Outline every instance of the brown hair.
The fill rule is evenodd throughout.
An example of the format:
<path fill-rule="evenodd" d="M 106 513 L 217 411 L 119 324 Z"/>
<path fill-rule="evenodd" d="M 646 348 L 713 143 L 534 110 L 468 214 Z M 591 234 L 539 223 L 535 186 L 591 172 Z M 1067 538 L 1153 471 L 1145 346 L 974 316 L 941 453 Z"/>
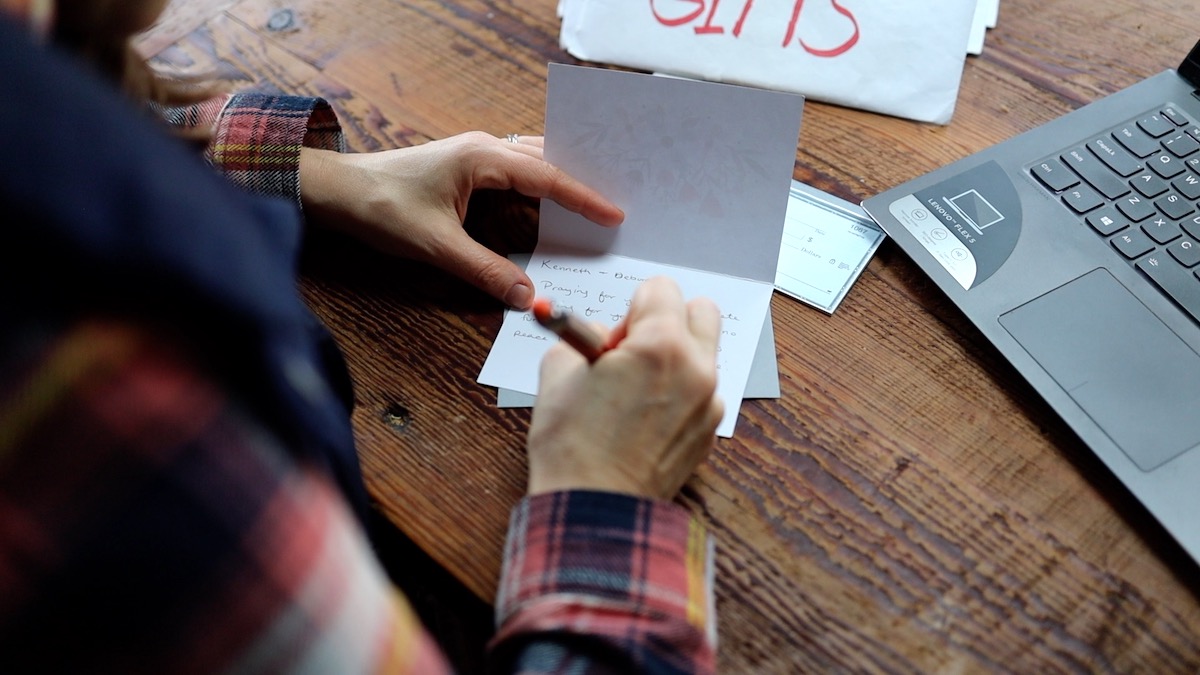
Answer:
<path fill-rule="evenodd" d="M 153 68 L 133 45 L 133 37 L 153 24 L 167 4 L 167 0 L 57 0 L 52 35 L 54 41 L 79 55 L 137 101 L 168 106 L 182 105 L 198 102 L 216 94 L 214 83 L 168 75 Z"/>

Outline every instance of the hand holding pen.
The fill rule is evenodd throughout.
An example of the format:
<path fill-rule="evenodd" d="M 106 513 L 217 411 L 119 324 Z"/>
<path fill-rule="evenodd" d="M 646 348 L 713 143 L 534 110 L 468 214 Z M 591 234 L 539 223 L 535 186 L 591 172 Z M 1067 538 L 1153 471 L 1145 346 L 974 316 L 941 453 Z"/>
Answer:
<path fill-rule="evenodd" d="M 573 315 L 558 309 L 547 298 L 536 298 L 533 303 L 532 311 L 539 324 L 555 333 L 565 342 L 581 353 L 590 363 L 596 361 L 610 346 L 605 338 L 592 328 Z"/>
<path fill-rule="evenodd" d="M 716 393 L 716 354 L 720 331 L 720 313 L 707 298 L 685 302 L 675 282 L 658 276 L 637 287 L 625 319 L 610 332 L 589 325 L 577 318 L 556 312 L 548 302 L 535 301 L 534 315 L 575 349 L 556 346 L 547 352 L 541 365 L 538 393 L 527 441 L 530 494 L 573 489 L 610 491 L 657 499 L 671 499 L 710 450 L 725 407 Z"/>

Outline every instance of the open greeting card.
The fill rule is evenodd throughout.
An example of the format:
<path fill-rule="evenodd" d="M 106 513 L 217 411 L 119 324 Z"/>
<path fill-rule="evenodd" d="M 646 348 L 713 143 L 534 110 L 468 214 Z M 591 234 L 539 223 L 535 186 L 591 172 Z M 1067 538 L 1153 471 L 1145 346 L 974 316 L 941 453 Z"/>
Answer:
<path fill-rule="evenodd" d="M 549 71 L 545 131 L 545 159 L 607 196 L 625 211 L 626 221 L 618 228 L 603 228 L 546 200 L 542 201 L 538 242 L 526 269 L 538 294 L 586 320 L 614 325 L 623 318 L 637 285 L 655 274 L 675 278 L 686 298 L 708 296 L 722 309 L 722 330 L 718 358 L 718 392 L 727 406 L 717 434 L 731 437 L 766 319 L 776 274 L 804 100 L 796 94 L 611 70 L 552 64 Z M 541 357 L 559 338 L 538 325 L 530 313 L 508 311 L 478 382 L 535 395 Z"/>

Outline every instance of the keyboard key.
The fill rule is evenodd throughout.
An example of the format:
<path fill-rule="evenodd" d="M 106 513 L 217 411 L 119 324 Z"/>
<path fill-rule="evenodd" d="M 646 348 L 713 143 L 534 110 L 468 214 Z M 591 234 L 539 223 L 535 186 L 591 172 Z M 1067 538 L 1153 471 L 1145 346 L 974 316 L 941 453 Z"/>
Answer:
<path fill-rule="evenodd" d="M 1135 125 L 1130 124 L 1120 128 L 1112 133 L 1113 137 L 1137 157 L 1144 158 L 1160 151 L 1161 147 L 1158 141 Z"/>
<path fill-rule="evenodd" d="M 1168 184 L 1161 178 L 1152 172 L 1143 172 L 1130 180 L 1131 185 L 1142 195 L 1149 198 L 1157 197 L 1168 190 Z"/>
<path fill-rule="evenodd" d="M 1180 225 L 1175 221 L 1159 216 L 1145 222 L 1141 225 L 1141 229 L 1153 240 L 1159 244 L 1166 244 L 1182 236 L 1182 231 Z"/>
<path fill-rule="evenodd" d="M 1167 106 L 1162 109 L 1162 115 L 1173 123 L 1178 126 L 1186 126 L 1189 122 L 1188 118 L 1175 108 L 1172 106 Z"/>
<path fill-rule="evenodd" d="M 1147 235 L 1139 230 L 1129 230 L 1117 235 L 1111 240 L 1112 245 L 1123 255 L 1131 261 L 1155 249 L 1155 244 Z"/>
<path fill-rule="evenodd" d="M 1200 321 L 1200 279 L 1181 266 L 1159 254 L 1155 253 L 1136 263 L 1136 267 L 1144 273 L 1170 297 L 1190 314 L 1196 321 Z"/>
<path fill-rule="evenodd" d="M 1055 158 L 1050 158 L 1032 167 L 1031 173 L 1047 187 L 1055 192 L 1060 192 L 1079 183 L 1078 176 L 1066 168 L 1061 161 Z"/>
<path fill-rule="evenodd" d="M 1172 186 L 1186 198 L 1192 200 L 1200 199 L 1200 176 L 1193 172 L 1188 172 L 1172 182 Z"/>
<path fill-rule="evenodd" d="M 1141 120 L 1137 124 L 1141 129 L 1151 136 L 1157 138 L 1165 135 L 1175 130 L 1175 125 L 1161 114 L 1153 114 Z"/>
<path fill-rule="evenodd" d="M 1166 139 L 1162 141 L 1162 146 L 1177 157 L 1186 157 L 1200 149 L 1200 143 L 1189 135 L 1181 133 Z"/>
<path fill-rule="evenodd" d="M 1176 193 L 1172 192 L 1154 201 L 1155 206 L 1170 218 L 1179 220 L 1192 213 L 1194 209 L 1191 203 Z"/>
<path fill-rule="evenodd" d="M 1171 244 L 1167 249 L 1170 255 L 1182 265 L 1189 268 L 1194 267 L 1200 263 L 1200 245 L 1190 239 L 1185 238 Z"/>
<path fill-rule="evenodd" d="M 1200 323 L 1200 125 L 1174 105 L 1166 105 L 1157 113 L 1152 112 L 1030 167 L 1030 175 L 1055 194 L 1093 231 L 1108 240 L 1109 244 L 1195 320 Z"/>
<path fill-rule="evenodd" d="M 1085 213 L 1094 209 L 1100 206 L 1104 203 L 1104 199 L 1097 192 L 1086 186 L 1080 186 L 1070 189 L 1063 194 L 1062 198 L 1067 205 L 1077 213 Z"/>
<path fill-rule="evenodd" d="M 1183 162 L 1169 154 L 1162 153 L 1146 161 L 1147 165 L 1156 173 L 1164 179 L 1170 179 L 1182 173 L 1185 169 Z"/>
<path fill-rule="evenodd" d="M 1181 222 L 1182 229 L 1189 235 L 1196 240 L 1200 240 L 1200 215 Z"/>
<path fill-rule="evenodd" d="M 1081 147 L 1065 153 L 1061 156 L 1062 162 L 1080 176 L 1093 188 L 1110 200 L 1114 199 L 1129 192 L 1129 186 L 1117 176 L 1099 159 L 1089 151 Z"/>
<path fill-rule="evenodd" d="M 1108 236 L 1128 227 L 1128 220 L 1122 215 L 1118 211 L 1114 206 L 1108 205 L 1088 215 L 1086 221 L 1090 227 L 1099 234 L 1104 236 Z"/>
<path fill-rule="evenodd" d="M 1143 168 L 1143 163 L 1118 144 L 1113 143 L 1106 138 L 1099 138 L 1087 143 L 1088 149 L 1111 169 L 1124 177 L 1132 175 Z M 1184 138 L 1196 142 L 1189 137 L 1179 134 Z"/>
<path fill-rule="evenodd" d="M 1127 217 L 1134 222 L 1139 222 L 1152 216 L 1157 213 L 1153 203 L 1136 195 L 1130 195 L 1117 202 L 1117 208 Z"/>

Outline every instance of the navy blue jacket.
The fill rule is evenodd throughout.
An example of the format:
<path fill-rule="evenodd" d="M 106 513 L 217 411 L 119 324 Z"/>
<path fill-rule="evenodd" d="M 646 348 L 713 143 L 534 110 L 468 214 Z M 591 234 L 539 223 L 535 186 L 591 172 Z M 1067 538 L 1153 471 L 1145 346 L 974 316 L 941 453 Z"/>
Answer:
<path fill-rule="evenodd" d="M 293 451 L 327 466 L 365 526 L 368 505 L 349 422 L 349 379 L 332 339 L 304 304 L 297 291 L 297 263 L 304 225 L 295 205 L 247 194 L 220 176 L 191 148 L 71 57 L 33 42 L 24 28 L 0 17 L 0 91 L 7 99 L 0 108 L 0 349 L 18 326 L 62 322 L 82 314 L 100 312 L 167 321 L 193 339 L 218 374 Z"/>

